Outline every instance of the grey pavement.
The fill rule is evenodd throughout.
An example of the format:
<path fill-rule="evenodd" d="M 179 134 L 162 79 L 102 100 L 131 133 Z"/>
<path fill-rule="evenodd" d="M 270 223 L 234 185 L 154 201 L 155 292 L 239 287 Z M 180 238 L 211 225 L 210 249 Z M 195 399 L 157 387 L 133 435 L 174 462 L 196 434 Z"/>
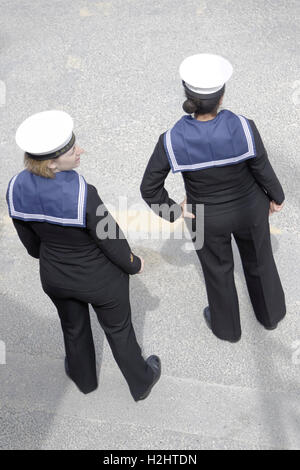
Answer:
<path fill-rule="evenodd" d="M 219 0 L 212 2 L 201 0 L 118 0 L 104 1 L 54 0 L 34 1 L 0 0 L 0 135 L 1 167 L 0 185 L 1 301 L 0 350 L 5 344 L 5 364 L 0 364 L 0 449 L 300 449 L 300 414 L 299 391 L 300 378 L 299 275 L 299 123 L 300 111 L 299 26 L 300 6 L 298 0 Z M 149 239 L 130 239 L 133 251 L 145 258 L 145 273 L 131 277 L 131 298 L 134 326 L 145 356 L 156 352 L 162 359 L 162 377 L 147 400 L 135 404 L 117 367 L 92 309 L 91 316 L 98 363 L 99 388 L 89 395 L 82 395 L 64 373 L 63 337 L 55 308 L 40 286 L 38 261 L 29 257 L 17 237 L 7 211 L 5 196 L 8 180 L 22 168 L 22 153 L 14 142 L 16 127 L 29 115 L 47 109 L 62 109 L 74 116 L 76 138 L 86 151 L 79 169 L 88 182 L 95 185 L 105 203 L 117 206 L 118 196 L 128 196 L 128 204 L 141 203 L 139 188 L 144 169 L 159 136 L 182 115 L 183 94 L 178 73 L 178 65 L 187 56 L 199 52 L 211 52 L 226 56 L 234 65 L 234 74 L 228 83 L 223 106 L 254 120 L 263 138 L 269 157 L 286 193 L 285 209 L 270 218 L 274 255 L 286 295 L 287 315 L 275 331 L 266 331 L 256 321 L 248 296 L 239 255 L 234 244 L 235 277 L 239 299 L 243 338 L 237 345 L 218 340 L 207 328 L 202 316 L 207 300 L 202 271 L 194 252 L 184 252 L 184 240 Z M 178 203 L 183 199 L 184 191 L 181 176 L 170 174 L 166 183 L 170 194 Z"/>

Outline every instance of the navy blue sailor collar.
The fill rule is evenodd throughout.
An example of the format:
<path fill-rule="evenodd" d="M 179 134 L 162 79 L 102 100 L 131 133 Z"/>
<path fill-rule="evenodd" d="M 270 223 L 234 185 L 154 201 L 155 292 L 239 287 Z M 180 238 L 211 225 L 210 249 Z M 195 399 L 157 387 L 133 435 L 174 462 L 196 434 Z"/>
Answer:
<path fill-rule="evenodd" d="M 55 178 L 47 178 L 40 176 L 34 174 L 25 169 L 13 177 L 9 183 L 6 196 L 10 217 L 27 221 L 32 221 L 47 222 L 64 226 L 86 227 L 86 212 L 87 184 L 84 178 L 74 170 L 57 172 Z"/>
<path fill-rule="evenodd" d="M 173 173 L 188 171 L 194 171 L 212 167 L 222 166 L 236 164 L 242 161 L 256 156 L 256 151 L 254 138 L 249 121 L 244 116 L 238 115 L 226 109 L 220 111 L 214 119 L 207 121 L 199 121 L 188 115 L 183 116 L 175 125 L 164 134 L 164 145 L 169 162 Z"/>

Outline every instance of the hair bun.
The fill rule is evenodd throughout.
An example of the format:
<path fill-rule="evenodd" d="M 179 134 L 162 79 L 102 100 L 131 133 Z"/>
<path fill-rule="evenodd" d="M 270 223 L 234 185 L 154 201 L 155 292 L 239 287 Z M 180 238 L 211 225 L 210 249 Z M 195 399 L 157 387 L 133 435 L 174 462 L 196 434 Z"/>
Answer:
<path fill-rule="evenodd" d="M 197 106 L 193 100 L 189 99 L 188 99 L 183 103 L 182 107 L 185 112 L 189 114 L 192 114 L 196 112 Z"/>

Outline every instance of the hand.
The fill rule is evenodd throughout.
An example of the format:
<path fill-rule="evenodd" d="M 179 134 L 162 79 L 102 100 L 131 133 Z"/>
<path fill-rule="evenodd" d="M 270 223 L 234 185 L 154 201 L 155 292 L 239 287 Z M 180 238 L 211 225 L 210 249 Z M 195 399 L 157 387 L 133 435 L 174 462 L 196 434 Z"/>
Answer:
<path fill-rule="evenodd" d="M 180 204 L 182 211 L 181 217 L 194 218 L 195 218 L 195 215 L 187 211 L 186 207 L 186 203 L 187 199 L 185 196 L 185 198 Z"/>
<path fill-rule="evenodd" d="M 144 269 L 144 259 L 141 257 L 139 257 L 141 261 L 141 267 L 139 271 L 138 270 L 138 274 L 142 273 Z"/>
<path fill-rule="evenodd" d="M 275 212 L 278 212 L 283 208 L 284 202 L 280 205 L 276 204 L 274 200 L 270 201 L 269 215 L 271 215 Z"/>

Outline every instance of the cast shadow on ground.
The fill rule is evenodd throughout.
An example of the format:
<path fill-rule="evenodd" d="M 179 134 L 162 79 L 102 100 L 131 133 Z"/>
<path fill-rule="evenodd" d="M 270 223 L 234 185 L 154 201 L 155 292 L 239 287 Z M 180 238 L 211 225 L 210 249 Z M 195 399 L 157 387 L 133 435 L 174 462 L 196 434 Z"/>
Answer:
<path fill-rule="evenodd" d="M 291 351 L 287 348 L 285 344 L 279 342 L 274 338 L 268 338 L 268 348 L 262 340 L 259 344 L 255 342 L 252 350 L 257 366 L 257 372 L 256 381 L 258 390 L 268 391 L 269 389 L 267 377 L 272 377 L 272 383 L 276 382 L 276 390 L 278 386 L 278 392 L 289 393 L 289 402 L 273 399 L 269 401 L 266 394 L 262 393 L 259 395 L 261 399 L 262 420 L 264 423 L 264 429 L 268 429 L 268 439 L 274 447 L 291 448 L 296 446 L 295 435 L 300 434 L 300 416 L 298 408 L 298 399 L 296 391 L 299 390 L 299 383 L 284 379 L 284 370 L 281 376 L 273 361 L 280 358 L 283 363 L 287 361 L 287 357 L 291 355 Z M 179 266 L 183 268 L 188 265 L 195 264 L 201 285 L 205 290 L 205 284 L 201 266 L 195 251 L 185 252 L 182 249 L 186 241 L 184 240 L 169 240 L 162 246 L 161 253 L 164 260 L 169 264 Z M 241 279 L 244 291 L 247 292 L 247 289 L 240 257 L 236 243 L 232 236 L 233 244 L 232 242 L 235 266 L 235 274 Z M 275 236 L 271 234 L 271 240 L 274 254 L 279 250 L 279 242 Z M 286 316 L 279 324 L 278 329 L 288 320 Z M 270 349 L 272 352 L 271 356 L 269 353 Z M 268 332 L 270 335 L 274 332 Z"/>
<path fill-rule="evenodd" d="M 65 356 L 63 338 L 59 318 L 55 308 L 40 286 L 40 290 L 36 290 L 36 298 L 32 309 L 23 303 L 21 293 L 19 298 L 8 295 L 4 295 L 2 299 L 2 308 L 5 313 L 5 320 L 1 328 L 1 340 L 5 342 L 6 350 L 6 364 L 0 365 L 1 380 L 2 386 L 0 390 L 0 417 L 1 427 L 0 448 L 7 449 L 38 449 L 43 447 L 55 416 L 55 411 L 59 406 L 65 394 L 72 388 L 80 394 L 75 384 L 64 374 L 64 360 Z M 145 320 L 146 310 L 157 308 L 159 301 L 157 297 L 153 297 L 140 279 L 136 279 L 132 282 L 131 295 L 132 319 L 139 345 L 143 346 L 143 332 Z M 90 314 L 97 361 L 97 372 L 99 377 L 102 364 L 104 340 L 104 333 L 97 320 L 96 314 L 92 310 Z M 120 371 L 120 381 L 124 379 Z M 36 403 L 36 407 L 31 404 Z"/>

